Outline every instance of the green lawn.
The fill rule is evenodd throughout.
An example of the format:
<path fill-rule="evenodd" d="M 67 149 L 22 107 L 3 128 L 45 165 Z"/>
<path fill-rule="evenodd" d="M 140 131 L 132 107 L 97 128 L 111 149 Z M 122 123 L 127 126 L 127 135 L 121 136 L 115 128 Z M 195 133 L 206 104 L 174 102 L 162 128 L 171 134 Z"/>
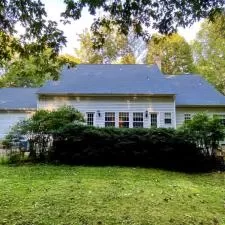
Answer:
<path fill-rule="evenodd" d="M 30 166 L 12 167 L 0 165 L 0 225 L 11 225 L 101 225 L 105 224 L 150 225 L 157 224 L 190 225 L 225 224 L 225 173 L 218 173 L 193 175 L 150 169 L 128 168 L 117 168 L 107 167 L 103 168 L 83 167 L 49 166 Z"/>

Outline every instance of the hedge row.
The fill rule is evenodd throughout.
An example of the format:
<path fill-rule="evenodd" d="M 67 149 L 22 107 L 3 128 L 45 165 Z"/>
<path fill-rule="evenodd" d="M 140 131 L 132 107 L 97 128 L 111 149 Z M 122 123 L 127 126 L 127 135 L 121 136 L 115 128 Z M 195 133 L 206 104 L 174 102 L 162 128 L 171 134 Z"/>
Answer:
<path fill-rule="evenodd" d="M 107 128 L 100 128 L 84 126 L 67 126 L 55 133 L 54 132 L 53 144 L 49 156 L 51 161 L 56 161 L 64 164 L 106 166 L 110 165 L 156 167 L 171 169 L 186 171 L 200 171 L 209 170 L 215 167 L 215 160 L 204 155 L 203 151 L 196 144 L 192 142 L 190 137 L 173 129 L 158 128 L 156 129 L 129 129 Z"/>

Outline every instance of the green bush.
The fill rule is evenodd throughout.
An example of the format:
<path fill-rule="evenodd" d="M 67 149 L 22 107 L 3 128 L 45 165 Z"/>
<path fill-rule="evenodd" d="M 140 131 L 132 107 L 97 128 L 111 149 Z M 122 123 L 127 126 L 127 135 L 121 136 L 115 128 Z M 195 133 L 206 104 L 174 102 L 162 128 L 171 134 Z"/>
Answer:
<path fill-rule="evenodd" d="M 197 146 L 198 146 L 203 149 L 204 153 L 205 154 L 209 156 L 215 156 L 221 140 L 222 142 L 225 138 L 224 125 L 222 125 L 220 120 L 216 117 L 210 117 L 206 114 L 204 113 L 200 113 L 195 115 L 194 115 L 192 119 L 191 120 L 184 123 L 182 127 L 179 128 L 178 132 L 179 132 L 183 135 L 189 136 L 189 139 L 197 144 Z"/>
<path fill-rule="evenodd" d="M 12 147 L 13 139 L 18 139 L 22 136 L 26 136 L 29 142 L 29 146 L 30 156 L 33 160 L 43 161 L 47 158 L 49 148 L 51 147 L 51 143 L 53 138 L 52 134 L 56 131 L 65 126 L 69 124 L 75 125 L 76 124 L 83 123 L 84 121 L 83 115 L 78 111 L 72 107 L 66 106 L 53 111 L 39 110 L 30 118 L 20 122 L 14 126 L 10 132 L 6 137 L 4 141 L 6 147 Z"/>
<path fill-rule="evenodd" d="M 53 145 L 49 155 L 50 161 L 53 161 L 65 164 L 82 165 L 108 165 L 131 166 L 158 167 L 186 171 L 200 171 L 212 169 L 215 166 L 214 161 L 202 154 L 202 149 L 193 142 L 188 135 L 184 135 L 174 129 L 159 128 L 151 129 L 129 129 L 107 128 L 100 128 L 85 126 L 75 126 L 68 125 L 54 133 Z"/>
<path fill-rule="evenodd" d="M 215 169 L 217 164 L 217 160 L 215 156 L 215 150 L 218 146 L 220 140 L 224 139 L 224 130 L 218 119 L 212 119 L 203 114 L 197 115 L 190 121 L 177 130 L 173 129 L 160 128 L 144 129 L 146 128 L 132 129 L 110 128 L 100 128 L 83 125 L 84 119 L 81 113 L 70 107 L 64 107 L 51 112 L 43 110 L 37 111 L 30 119 L 20 122 L 12 131 L 8 137 L 15 137 L 15 135 L 25 135 L 29 138 L 30 154 L 30 159 L 35 160 L 78 165 L 82 164 L 89 165 L 111 165 L 130 166 L 161 167 L 171 169 L 190 171 L 199 171 Z"/>

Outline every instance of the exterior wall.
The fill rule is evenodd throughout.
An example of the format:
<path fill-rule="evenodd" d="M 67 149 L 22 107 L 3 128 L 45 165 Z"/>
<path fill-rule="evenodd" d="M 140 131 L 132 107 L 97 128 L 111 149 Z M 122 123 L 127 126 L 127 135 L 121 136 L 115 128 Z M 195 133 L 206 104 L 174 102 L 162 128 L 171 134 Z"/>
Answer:
<path fill-rule="evenodd" d="M 153 112 L 157 113 L 158 117 L 157 123 L 158 127 L 176 127 L 176 122 L 175 107 L 174 100 L 172 96 L 164 97 L 114 97 L 110 96 L 100 97 L 75 97 L 69 96 L 65 97 L 47 96 L 39 96 L 38 108 L 52 110 L 64 105 L 69 105 L 74 107 L 85 115 L 87 111 L 88 112 L 94 112 L 94 125 L 104 127 L 105 121 L 105 112 L 116 112 L 116 127 L 118 127 L 119 112 L 129 112 L 130 120 L 130 127 L 132 127 L 133 116 L 133 112 L 144 112 L 144 127 L 151 127 L 150 117 L 148 114 L 147 118 L 145 115 L 147 110 L 149 114 Z M 164 113 L 166 112 L 171 113 L 172 119 L 172 124 L 164 124 Z M 99 116 L 97 112 L 100 112 L 100 116 Z"/>
<path fill-rule="evenodd" d="M 14 125 L 21 120 L 22 120 L 29 117 L 31 114 L 31 112 L 19 111 L 14 111 L 16 112 L 10 111 L 0 111 L 0 139 L 3 139 L 5 135 L 7 135 L 13 125 Z"/>
<path fill-rule="evenodd" d="M 184 114 L 188 113 L 189 114 L 192 116 L 200 112 L 206 112 L 208 115 L 213 116 L 213 114 L 225 114 L 225 106 L 224 108 L 212 107 L 213 108 L 199 107 L 194 108 L 188 107 L 183 107 L 181 108 L 177 107 L 176 110 L 176 121 L 177 127 L 181 126 L 183 124 L 184 120 Z"/>

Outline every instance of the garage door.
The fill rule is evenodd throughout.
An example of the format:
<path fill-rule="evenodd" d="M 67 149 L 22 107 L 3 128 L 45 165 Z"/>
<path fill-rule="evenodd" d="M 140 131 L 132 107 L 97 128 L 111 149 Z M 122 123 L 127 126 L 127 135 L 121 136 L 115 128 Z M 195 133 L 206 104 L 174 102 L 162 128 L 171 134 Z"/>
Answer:
<path fill-rule="evenodd" d="M 5 135 L 7 135 L 13 125 L 14 125 L 19 121 L 24 119 L 28 117 L 29 114 L 25 113 L 15 113 L 9 112 L 11 113 L 3 112 L 1 113 L 0 114 L 0 139 L 3 139 Z"/>

